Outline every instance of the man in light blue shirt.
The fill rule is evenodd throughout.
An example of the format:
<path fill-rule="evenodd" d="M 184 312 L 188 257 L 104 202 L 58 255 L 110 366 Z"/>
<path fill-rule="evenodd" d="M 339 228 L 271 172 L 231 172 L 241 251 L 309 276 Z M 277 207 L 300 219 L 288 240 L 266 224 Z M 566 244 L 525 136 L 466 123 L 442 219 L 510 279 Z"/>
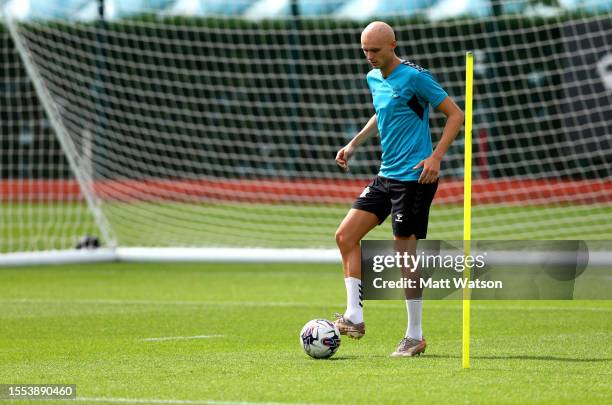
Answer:
<path fill-rule="evenodd" d="M 367 76 L 367 82 L 370 89 L 377 118 L 377 125 L 380 136 L 383 153 L 379 176 L 400 181 L 417 181 L 422 171 L 413 169 L 419 162 L 429 157 L 432 152 L 432 144 L 429 123 L 429 104 L 436 108 L 448 95 L 433 78 L 430 73 L 418 66 L 406 61 L 401 61 L 386 78 L 379 69 L 372 69 Z"/>
<path fill-rule="evenodd" d="M 348 171 L 348 162 L 358 145 L 379 132 L 383 154 L 379 173 L 358 198 L 336 232 L 336 241 L 341 253 L 347 293 L 347 308 L 344 314 L 337 314 L 336 324 L 342 334 L 358 339 L 365 334 L 361 288 L 361 259 L 360 242 L 371 229 L 380 224 L 391 214 L 394 239 L 412 241 L 426 237 L 430 205 L 437 189 L 438 179 L 442 157 L 460 130 L 464 117 L 463 113 L 426 69 L 399 58 L 395 53 L 397 45 L 392 27 L 382 22 L 373 22 L 364 29 L 361 36 L 362 51 L 374 69 L 367 74 L 367 80 L 372 96 L 375 114 L 349 144 L 338 151 L 335 162 L 344 169 Z M 391 356 L 410 357 L 424 353 L 426 345 L 421 326 L 422 308 L 421 289 L 406 292 L 408 324 L 405 335 Z M 446 114 L 447 120 L 440 140 L 433 151 L 429 123 L 429 105 Z"/>

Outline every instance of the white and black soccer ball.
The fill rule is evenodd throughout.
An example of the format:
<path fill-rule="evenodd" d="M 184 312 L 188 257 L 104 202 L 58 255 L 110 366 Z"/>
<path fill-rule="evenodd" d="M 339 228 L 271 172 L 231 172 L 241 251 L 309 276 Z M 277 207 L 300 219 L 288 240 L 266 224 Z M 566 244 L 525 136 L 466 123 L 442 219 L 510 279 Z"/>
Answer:
<path fill-rule="evenodd" d="M 328 358 L 335 354 L 340 346 L 341 340 L 338 328 L 330 321 L 323 319 L 316 319 L 310 321 L 305 324 L 300 333 L 300 343 L 305 353 L 314 358 L 319 359 L 323 359 Z"/>

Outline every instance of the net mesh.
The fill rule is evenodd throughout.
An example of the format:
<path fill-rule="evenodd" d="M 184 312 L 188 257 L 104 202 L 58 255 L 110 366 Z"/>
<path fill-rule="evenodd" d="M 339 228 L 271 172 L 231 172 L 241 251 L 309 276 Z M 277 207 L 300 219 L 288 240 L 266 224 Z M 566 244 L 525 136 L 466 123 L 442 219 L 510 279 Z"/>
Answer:
<path fill-rule="evenodd" d="M 0 29 L 0 50 L 2 57 L 0 64 L 0 92 L 2 99 L 0 108 L 0 252 L 25 251 L 72 248 L 82 235 L 96 233 L 87 207 L 56 139 L 21 60 L 7 31 Z"/>

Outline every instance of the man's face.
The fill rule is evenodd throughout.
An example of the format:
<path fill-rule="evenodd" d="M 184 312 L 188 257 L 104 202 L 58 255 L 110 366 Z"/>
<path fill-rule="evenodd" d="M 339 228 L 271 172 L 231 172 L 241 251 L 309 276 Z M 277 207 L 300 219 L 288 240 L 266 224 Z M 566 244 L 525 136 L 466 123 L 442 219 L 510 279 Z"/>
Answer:
<path fill-rule="evenodd" d="M 391 40 L 375 33 L 369 32 L 371 33 L 364 33 L 361 38 L 361 46 L 365 56 L 368 61 L 374 68 L 383 69 L 393 60 L 394 54 L 394 50 L 396 46 L 396 40 Z"/>

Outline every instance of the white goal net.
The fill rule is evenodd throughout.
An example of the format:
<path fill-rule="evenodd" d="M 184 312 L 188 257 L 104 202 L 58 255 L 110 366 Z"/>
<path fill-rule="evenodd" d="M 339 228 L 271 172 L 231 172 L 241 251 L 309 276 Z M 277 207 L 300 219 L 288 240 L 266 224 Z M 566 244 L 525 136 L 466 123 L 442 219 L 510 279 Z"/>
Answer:
<path fill-rule="evenodd" d="M 245 11 L 234 17 L 219 15 L 196 17 L 177 16 L 169 12 L 173 2 L 168 0 L 166 10 L 145 10 L 122 19 L 96 18 L 90 21 L 64 13 L 61 18 L 18 18 L 6 11 L 2 36 L 3 95 L 0 164 L 1 206 L 0 253 L 72 248 L 79 237 L 90 233 L 110 247 L 214 247 L 333 248 L 335 229 L 352 203 L 377 170 L 380 154 L 377 140 L 362 146 L 352 162 L 350 174 L 341 172 L 334 163 L 335 153 L 362 127 L 373 113 L 365 76 L 369 68 L 360 50 L 359 35 L 367 21 L 351 20 L 339 11 L 349 3 L 338 1 L 319 18 L 301 14 L 299 7 L 289 10 L 295 15 L 254 21 L 248 11 L 249 1 L 236 0 Z M 612 228 L 612 5 L 603 0 L 588 2 L 588 8 L 563 8 L 564 2 L 494 2 L 485 14 L 469 17 L 437 15 L 429 2 L 420 10 L 381 16 L 396 29 L 399 55 L 429 69 L 461 107 L 464 102 L 464 53 L 471 49 L 475 54 L 473 239 L 610 239 Z M 463 137 L 461 133 L 445 158 L 439 190 L 432 209 L 428 238 L 461 239 L 463 223 Z M 435 111 L 430 119 L 434 143 L 442 134 L 443 116 Z M 390 228 L 385 224 L 371 233 L 372 238 L 390 238 Z M 296 3 L 308 10 L 308 0 Z"/>

